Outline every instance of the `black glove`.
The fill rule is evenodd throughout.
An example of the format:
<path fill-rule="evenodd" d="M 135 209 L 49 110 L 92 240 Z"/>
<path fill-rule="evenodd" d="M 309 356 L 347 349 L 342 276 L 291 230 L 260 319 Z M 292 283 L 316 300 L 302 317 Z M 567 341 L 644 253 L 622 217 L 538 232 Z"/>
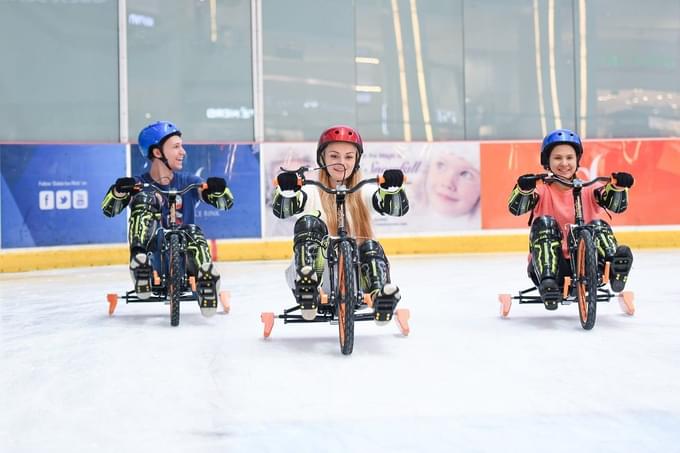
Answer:
<path fill-rule="evenodd" d="M 517 181 L 517 184 L 522 191 L 530 191 L 536 188 L 536 176 L 533 174 L 526 174 L 519 177 Z"/>
<path fill-rule="evenodd" d="M 380 183 L 380 188 L 387 189 L 390 187 L 401 187 L 404 182 L 404 175 L 402 171 L 398 169 L 388 169 L 390 170 L 385 170 L 382 176 L 384 182 Z"/>
<path fill-rule="evenodd" d="M 295 191 L 299 191 L 301 187 L 298 182 L 298 177 L 297 173 L 288 171 L 281 173 L 277 176 L 277 181 L 281 191 L 288 191 L 292 190 Z"/>
<path fill-rule="evenodd" d="M 631 174 L 624 172 L 619 172 L 617 173 L 612 173 L 613 181 L 614 185 L 623 188 L 629 188 L 633 186 L 634 182 L 634 178 Z"/>
<path fill-rule="evenodd" d="M 226 187 L 226 182 L 224 178 L 218 177 L 209 177 L 206 181 L 207 187 L 207 191 L 214 194 L 221 194 L 225 191 Z"/>
<path fill-rule="evenodd" d="M 135 178 L 129 177 L 123 177 L 117 179 L 114 187 L 116 192 L 121 193 L 131 193 L 134 189 L 136 182 Z"/>

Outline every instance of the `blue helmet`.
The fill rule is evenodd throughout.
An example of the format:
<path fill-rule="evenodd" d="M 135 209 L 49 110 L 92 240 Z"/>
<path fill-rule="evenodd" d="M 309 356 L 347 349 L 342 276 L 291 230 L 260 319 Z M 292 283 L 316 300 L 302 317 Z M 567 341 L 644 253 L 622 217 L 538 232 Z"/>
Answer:
<path fill-rule="evenodd" d="M 145 127 L 139 134 L 138 141 L 140 151 L 143 157 L 147 158 L 151 158 L 151 150 L 155 147 L 161 148 L 163 144 L 169 137 L 174 135 L 181 136 L 181 131 L 172 123 L 165 121 L 159 121 Z"/>
<path fill-rule="evenodd" d="M 566 144 L 570 145 L 575 149 L 578 167 L 583 152 L 583 147 L 580 137 L 574 132 L 568 129 L 557 129 L 546 136 L 542 142 L 540 158 L 541 165 L 546 169 L 549 169 L 549 160 L 552 149 L 559 144 Z"/>

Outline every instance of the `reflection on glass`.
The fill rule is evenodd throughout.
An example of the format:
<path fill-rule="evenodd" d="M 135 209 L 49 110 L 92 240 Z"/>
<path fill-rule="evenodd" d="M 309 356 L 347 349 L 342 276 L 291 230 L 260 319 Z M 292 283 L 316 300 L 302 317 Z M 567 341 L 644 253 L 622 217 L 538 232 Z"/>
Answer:
<path fill-rule="evenodd" d="M 171 118 L 201 141 L 253 140 L 254 117 L 250 31 L 250 2 L 246 0 L 187 2 L 180 0 L 129 0 L 127 4 L 128 28 L 129 131 L 137 131 L 148 122 Z"/>
<path fill-rule="evenodd" d="M 415 0 L 382 0 L 375 2 L 356 2 L 356 82 L 358 86 L 381 86 L 381 92 L 357 95 L 357 120 L 365 137 L 374 140 L 409 140 L 422 141 L 460 139 L 464 138 L 464 120 L 462 24 L 462 0 L 434 0 L 419 3 Z"/>
<path fill-rule="evenodd" d="M 680 111 L 677 107 L 680 94 L 680 80 L 677 57 L 680 53 L 680 3 L 676 0 L 655 0 L 648 2 L 603 0 L 596 2 L 586 2 L 581 17 L 585 30 L 581 45 L 585 47 L 585 36 L 587 32 L 587 86 L 578 86 L 582 96 L 587 99 L 586 107 L 579 113 L 582 125 L 589 138 L 677 136 L 680 128 Z"/>

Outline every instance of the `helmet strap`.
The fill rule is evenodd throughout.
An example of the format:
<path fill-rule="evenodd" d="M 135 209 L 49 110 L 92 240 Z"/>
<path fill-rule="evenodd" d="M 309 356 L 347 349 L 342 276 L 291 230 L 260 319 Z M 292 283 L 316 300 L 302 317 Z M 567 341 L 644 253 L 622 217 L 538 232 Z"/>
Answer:
<path fill-rule="evenodd" d="M 164 157 L 160 159 L 168 169 L 168 170 L 173 171 L 171 167 L 170 167 L 168 162 L 166 158 Z"/>
<path fill-rule="evenodd" d="M 168 170 L 173 171 L 171 167 L 170 168 L 169 163 L 163 152 L 161 147 L 157 147 L 161 155 L 161 157 L 155 157 L 152 150 L 151 155 L 152 159 L 157 159 L 161 161 L 167 168 Z"/>

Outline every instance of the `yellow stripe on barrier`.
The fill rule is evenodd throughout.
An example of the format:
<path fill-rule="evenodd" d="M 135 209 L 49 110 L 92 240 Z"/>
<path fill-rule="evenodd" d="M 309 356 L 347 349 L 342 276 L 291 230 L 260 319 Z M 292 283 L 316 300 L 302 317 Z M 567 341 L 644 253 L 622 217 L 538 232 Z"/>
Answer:
<path fill-rule="evenodd" d="M 11 250 L 0 251 L 0 272 L 17 272 L 58 268 L 96 266 L 128 263 L 129 257 L 127 244 L 118 246 L 51 248 Z M 380 241 L 388 255 L 413 254 L 480 253 L 515 252 L 528 251 L 528 233 L 524 233 L 457 236 L 426 236 L 395 238 L 381 238 Z M 270 241 L 237 241 L 217 240 L 218 261 L 266 260 L 289 259 L 292 255 L 292 240 Z M 680 231 L 668 230 L 647 230 L 643 231 L 620 231 L 615 234 L 619 243 L 628 245 L 633 249 L 668 248 L 680 248 Z"/>

